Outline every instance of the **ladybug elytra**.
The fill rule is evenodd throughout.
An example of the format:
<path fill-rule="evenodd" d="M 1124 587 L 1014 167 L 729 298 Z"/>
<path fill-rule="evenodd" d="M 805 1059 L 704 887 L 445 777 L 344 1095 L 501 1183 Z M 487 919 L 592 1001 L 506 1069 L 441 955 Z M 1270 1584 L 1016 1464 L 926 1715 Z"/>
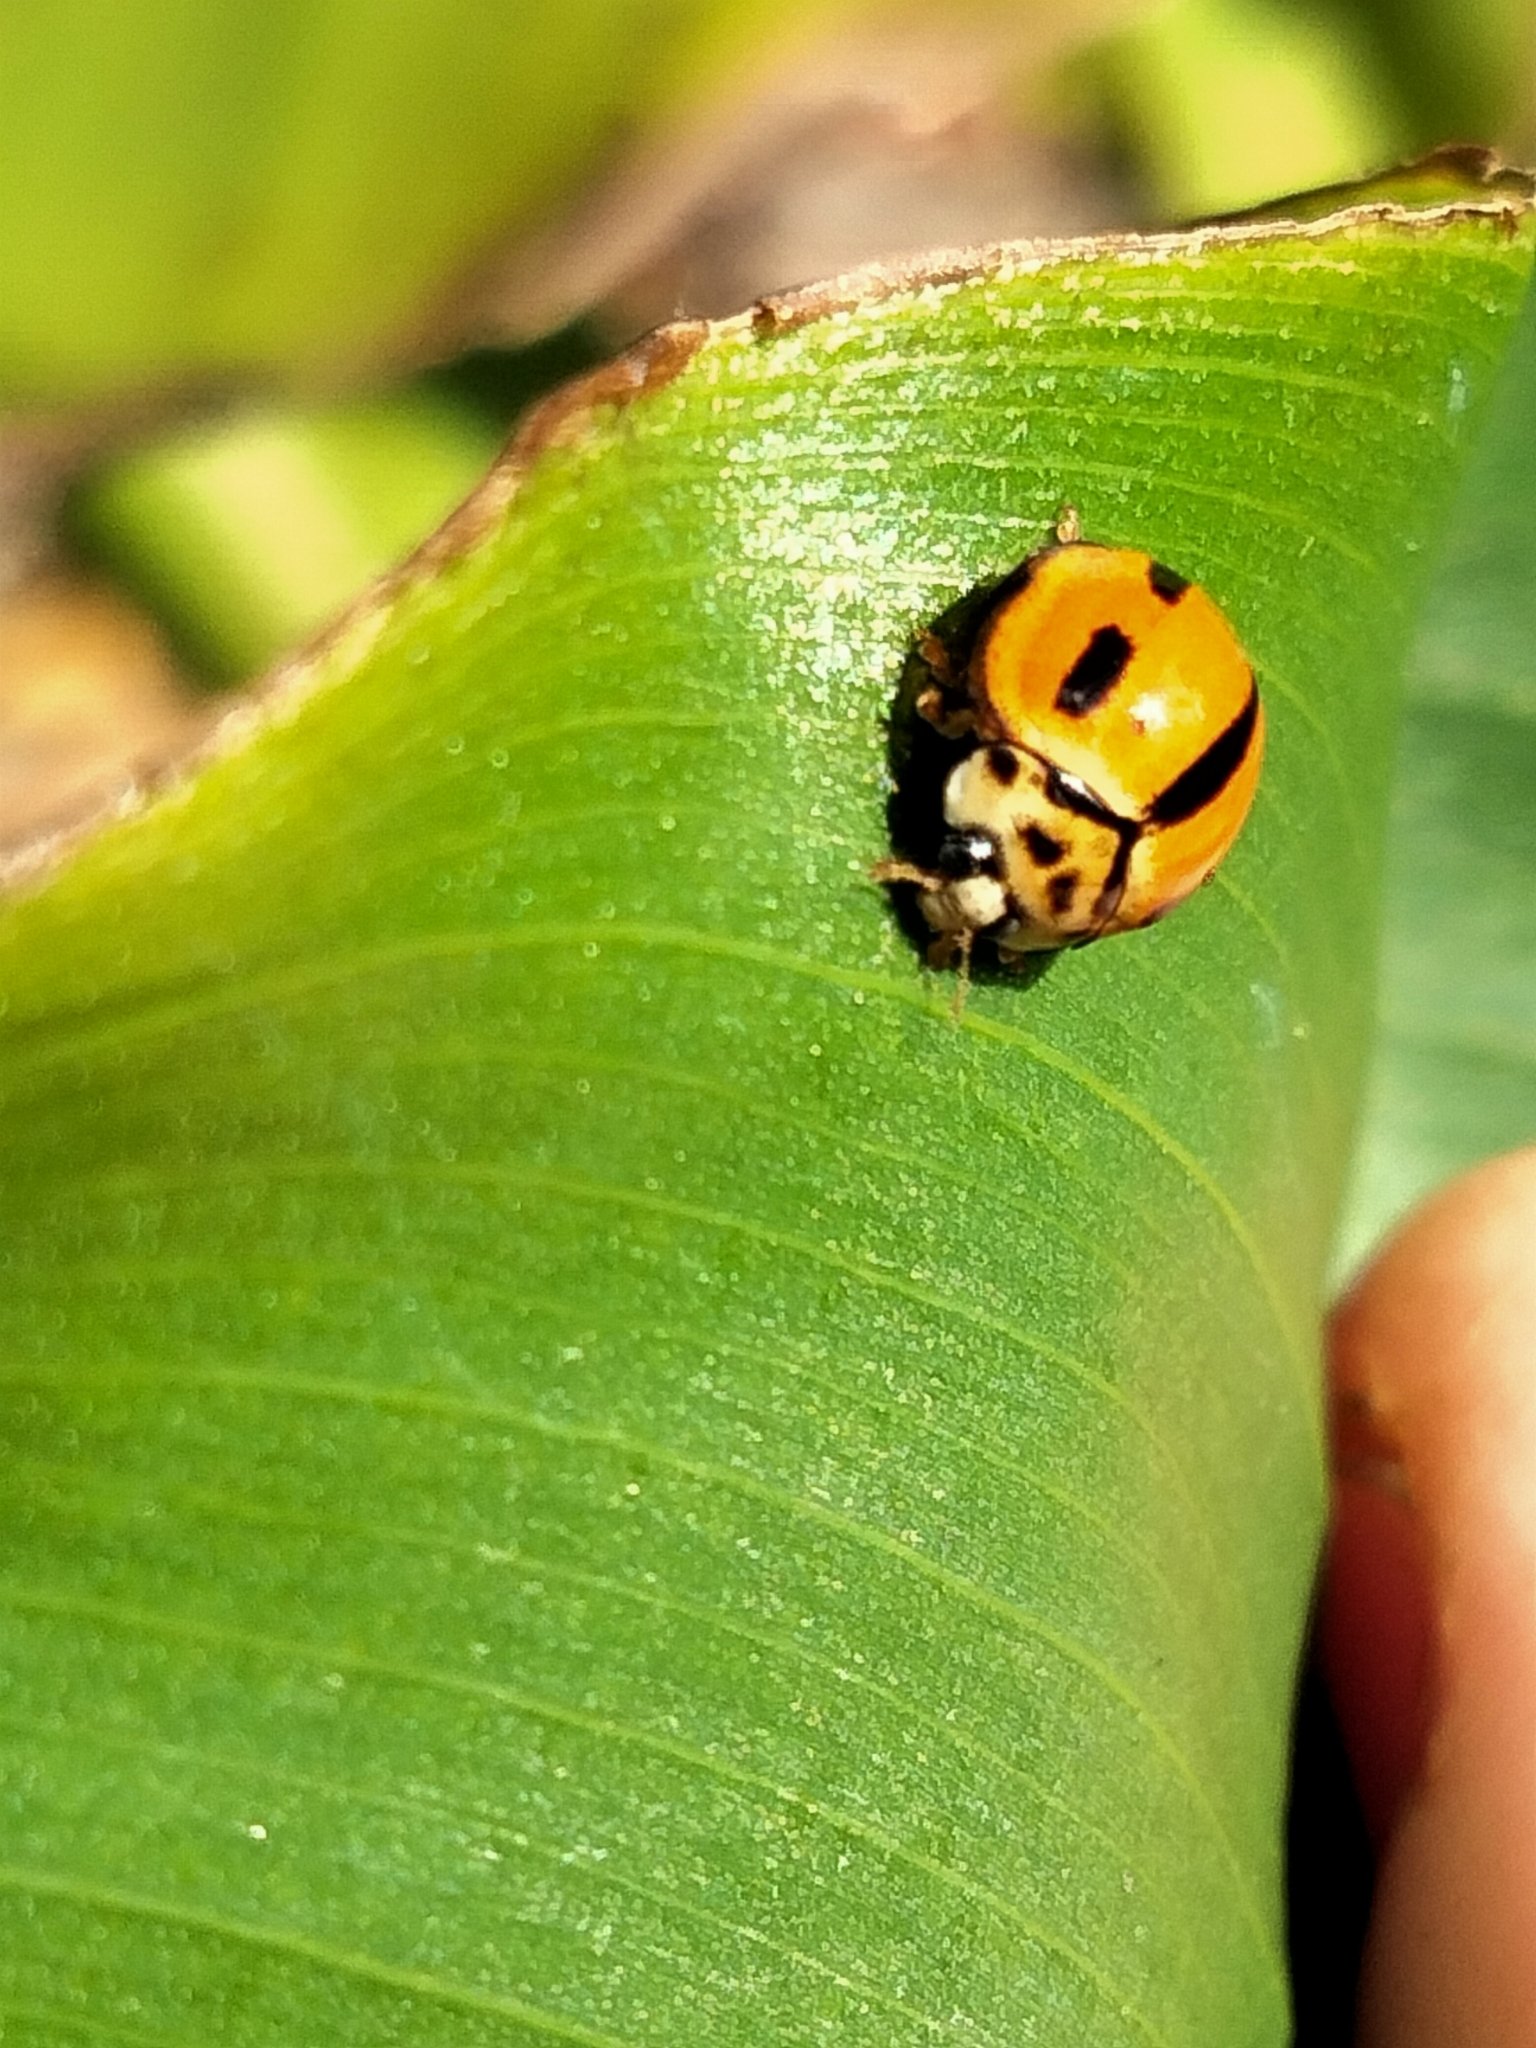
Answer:
<path fill-rule="evenodd" d="M 886 859 L 873 872 L 881 882 L 916 885 L 935 965 L 965 964 L 979 936 L 994 944 L 1000 961 L 1082 943 L 1153 923 L 1207 881 L 1238 835 L 1253 799 L 1263 747 L 1264 715 L 1252 669 L 1230 625 L 1208 594 L 1142 552 L 1085 542 L 1070 509 L 1058 522 L 1055 541 L 1031 555 L 993 591 L 962 656 L 931 633 L 919 645 L 930 680 L 916 698 L 916 713 L 944 737 L 966 744 L 942 781 L 943 833 L 933 865 Z"/>

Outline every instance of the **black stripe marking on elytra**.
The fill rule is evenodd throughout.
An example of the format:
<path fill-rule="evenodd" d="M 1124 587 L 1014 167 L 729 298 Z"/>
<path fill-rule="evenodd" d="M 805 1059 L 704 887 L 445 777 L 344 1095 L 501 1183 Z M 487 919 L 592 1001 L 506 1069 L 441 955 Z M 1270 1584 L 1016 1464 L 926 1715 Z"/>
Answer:
<path fill-rule="evenodd" d="M 1086 783 L 1065 771 L 1046 761 L 1045 795 L 1061 808 L 1088 819 L 1116 833 L 1117 843 L 1111 864 L 1094 907 L 1095 924 L 1099 929 L 1115 914 L 1124 895 L 1132 856 L 1145 828 L 1143 821 L 1125 818 L 1113 810 Z"/>
<path fill-rule="evenodd" d="M 1189 587 L 1189 581 L 1159 561 L 1154 560 L 1149 563 L 1148 582 L 1153 592 L 1167 604 L 1171 605 L 1177 602 Z"/>
<path fill-rule="evenodd" d="M 1118 831 L 1132 826 L 1132 821 L 1124 819 L 1109 806 L 1083 780 L 1046 761 L 1045 793 L 1049 801 L 1073 814 L 1091 819 Z"/>
<path fill-rule="evenodd" d="M 987 767 L 992 777 L 1000 786 L 1009 787 L 1015 782 L 1020 771 L 1021 764 L 1017 753 L 1005 745 L 993 745 L 987 751 Z"/>
<path fill-rule="evenodd" d="M 1094 629 L 1087 645 L 1059 686 L 1055 699 L 1056 708 L 1073 717 L 1084 716 L 1102 702 L 1121 677 L 1134 652 L 1132 642 L 1118 626 L 1108 625 Z"/>
<path fill-rule="evenodd" d="M 1063 858 L 1065 850 L 1064 844 L 1035 824 L 1025 826 L 1022 836 L 1030 858 L 1035 865 L 1043 869 L 1052 867 Z"/>
<path fill-rule="evenodd" d="M 1148 824 L 1173 825 L 1191 818 L 1217 798 L 1239 770 L 1251 746 L 1257 719 L 1259 702 L 1257 684 L 1253 683 L 1243 709 L 1211 745 L 1154 800 L 1145 813 Z"/>

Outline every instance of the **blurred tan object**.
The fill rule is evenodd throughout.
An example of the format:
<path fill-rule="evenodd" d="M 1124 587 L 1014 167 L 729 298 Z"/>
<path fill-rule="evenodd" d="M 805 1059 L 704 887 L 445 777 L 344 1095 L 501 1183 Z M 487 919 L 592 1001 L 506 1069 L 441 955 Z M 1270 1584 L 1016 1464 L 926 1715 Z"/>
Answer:
<path fill-rule="evenodd" d="M 57 415 L 25 420 L 0 416 L 0 601 L 43 567 L 53 546 L 53 523 L 63 482 L 102 424 L 98 418 Z"/>
<path fill-rule="evenodd" d="M 188 697 L 157 634 L 144 618 L 111 591 L 83 582 L 50 575 L 0 597 L 0 857 L 125 798 L 209 729 L 216 709 Z"/>
<path fill-rule="evenodd" d="M 898 136 L 869 114 L 811 130 L 781 160 L 761 162 L 754 175 L 701 208 L 685 234 L 616 290 L 598 310 L 601 323 L 616 334 L 630 336 L 678 315 L 721 317 L 776 291 L 878 261 L 899 262 L 926 250 L 964 247 L 1002 240 L 1091 233 L 1123 220 L 1128 205 L 1103 166 L 1065 139 L 1023 136 L 994 109 L 981 109 L 933 134 Z"/>
<path fill-rule="evenodd" d="M 486 280 L 475 325 L 502 339 L 527 340 L 606 303 L 610 326 L 632 332 L 666 318 L 733 311 L 761 294 L 862 263 L 999 238 L 1091 230 L 1122 215 L 1113 184 L 1086 154 L 1021 110 L 1031 91 L 1066 55 L 1156 8 L 1154 0 L 994 0 L 869 12 L 778 51 L 747 88 L 722 105 L 678 107 L 664 129 L 644 140 L 557 226 L 517 245 Z"/>

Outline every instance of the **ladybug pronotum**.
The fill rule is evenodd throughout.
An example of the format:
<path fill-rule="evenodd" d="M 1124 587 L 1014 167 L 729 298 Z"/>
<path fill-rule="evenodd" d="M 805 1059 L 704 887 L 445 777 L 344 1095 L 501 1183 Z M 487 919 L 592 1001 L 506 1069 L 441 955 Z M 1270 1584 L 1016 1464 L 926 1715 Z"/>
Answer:
<path fill-rule="evenodd" d="M 929 633 L 919 645 L 930 679 L 916 699 L 917 715 L 965 749 L 942 781 L 943 836 L 931 867 L 896 858 L 876 864 L 876 880 L 913 885 L 932 938 L 930 963 L 965 966 L 978 937 L 994 945 L 1001 963 L 1134 929 L 1157 920 L 1208 880 L 1236 838 L 1252 802 L 1263 748 L 1264 716 L 1251 667 L 1230 625 L 1210 596 L 1143 552 L 1085 542 L 1069 509 L 1058 522 L 1055 542 L 1037 551 L 998 584 L 965 647 L 953 649 Z"/>

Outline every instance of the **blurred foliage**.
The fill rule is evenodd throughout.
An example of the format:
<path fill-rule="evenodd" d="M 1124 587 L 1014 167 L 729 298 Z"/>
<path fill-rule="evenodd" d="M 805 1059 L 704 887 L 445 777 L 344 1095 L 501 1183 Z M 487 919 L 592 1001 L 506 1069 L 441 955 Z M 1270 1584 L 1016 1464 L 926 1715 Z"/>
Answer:
<path fill-rule="evenodd" d="M 424 316 L 434 296 L 508 235 L 551 217 L 616 140 L 669 115 L 810 23 L 853 9 L 861 0 L 677 0 L 391 0 L 264 0 L 57 0 L 0 11 L 0 400 L 66 403 L 198 373 L 325 372 L 376 356 Z"/>
<path fill-rule="evenodd" d="M 0 12 L 0 402 L 71 402 L 205 375 L 344 375 L 420 340 L 421 324 L 450 287 L 518 235 L 560 219 L 584 189 L 648 138 L 709 127 L 714 107 L 795 56 L 813 74 L 819 38 L 888 15 L 921 19 L 925 9 L 841 0 L 527 0 L 515 9 L 481 0 L 271 0 L 57 0 Z M 1528 135 L 1535 55 L 1525 0 L 1140 0 L 1146 23 L 1108 44 L 1085 120 L 1115 128 L 1144 214 L 1227 208 L 1362 171 L 1402 146 Z M 1080 28 L 1035 0 L 1042 28 L 1031 38 L 1031 8 L 1016 9 L 1021 47 L 1099 39 L 1139 2 L 1079 4 Z M 930 0 L 925 12 L 957 33 L 996 34 L 1002 0 Z"/>
<path fill-rule="evenodd" d="M 1334 0 L 1338 19 L 1347 21 L 1352 15 L 1369 38 L 1385 87 L 1408 116 L 1416 149 L 1447 140 L 1483 140 L 1516 152 L 1529 151 L 1536 140 L 1536 16 L 1530 0 Z"/>
<path fill-rule="evenodd" d="M 190 676 L 205 684 L 228 684 L 255 674 L 313 632 L 431 531 L 478 480 L 521 411 L 552 384 L 592 364 L 598 354 L 590 336 L 572 330 L 523 351 L 479 351 L 377 397 L 307 406 L 245 405 L 114 454 L 86 473 L 66 505 L 66 529 L 80 553 L 127 585 L 160 618 Z"/>
<path fill-rule="evenodd" d="M 1177 0 L 1116 44 L 1108 72 L 1111 92 L 1146 201 L 1157 217 L 1187 218 L 1234 210 L 1276 195 L 1354 178 L 1405 152 L 1410 135 L 1372 48 L 1347 20 L 1300 11 L 1281 0 Z"/>
<path fill-rule="evenodd" d="M 177 644 L 190 671 L 212 682 L 233 682 L 258 671 L 319 627 L 446 516 L 482 473 L 496 450 L 497 434 L 467 406 L 425 391 L 308 409 L 243 408 L 113 460 L 76 493 L 70 524 L 82 550 L 116 572 L 173 625 Z"/>
<path fill-rule="evenodd" d="M 1381 1031 L 1356 1186 L 1340 1257 L 1347 1266 L 1415 1199 L 1450 1173 L 1509 1146 L 1536 1140 L 1536 301 L 1530 301 L 1488 427 L 1439 551 L 1441 560 L 1412 665 L 1389 849 Z"/>

